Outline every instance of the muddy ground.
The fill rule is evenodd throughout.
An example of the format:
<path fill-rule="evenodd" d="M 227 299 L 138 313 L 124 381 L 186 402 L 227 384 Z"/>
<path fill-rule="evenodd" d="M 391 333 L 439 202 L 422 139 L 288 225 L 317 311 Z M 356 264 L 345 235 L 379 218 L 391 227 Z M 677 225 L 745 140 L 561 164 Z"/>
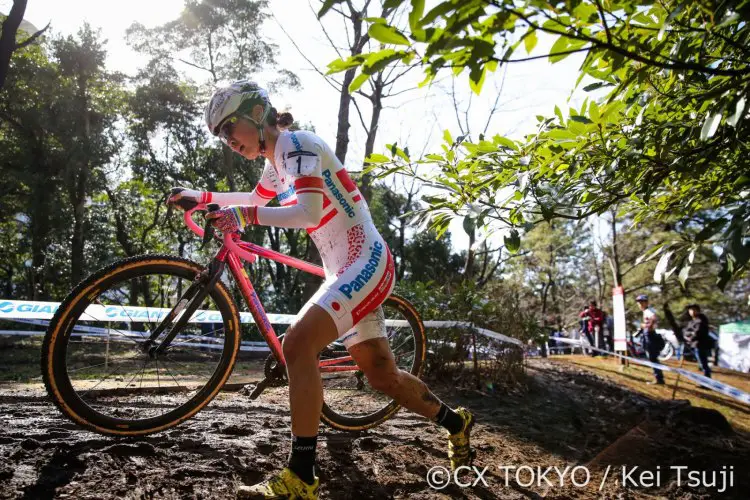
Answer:
<path fill-rule="evenodd" d="M 719 414 L 678 403 L 650 399 L 560 361 L 530 360 L 525 384 L 509 393 L 492 393 L 438 386 L 435 392 L 451 404 L 469 406 L 478 417 L 473 439 L 479 454 L 475 465 L 486 470 L 480 481 L 476 475 L 462 476 L 462 481 L 477 481 L 476 486 L 464 488 L 452 484 L 439 491 L 431 488 L 425 478 L 431 467 L 447 465 L 445 435 L 431 423 L 403 411 L 387 423 L 366 433 L 348 434 L 322 429 L 318 454 L 322 498 L 598 498 L 749 498 L 750 486 L 750 435 L 733 431 Z M 269 390 L 254 403 L 238 392 L 224 393 L 195 418 L 166 433 L 139 439 L 108 438 L 82 431 L 62 417 L 38 387 L 0 384 L 0 498 L 42 499 L 47 498 L 105 499 L 124 498 L 232 498 L 238 484 L 256 482 L 284 465 L 289 451 L 289 418 L 286 389 Z M 559 467 L 585 465 L 591 474 L 588 486 L 576 487 L 566 475 L 563 487 L 554 471 L 545 476 L 553 485 L 539 478 L 532 485 L 528 469 L 505 476 L 499 466 Z M 733 472 L 734 486 L 719 495 L 721 474 L 715 487 L 692 487 L 678 483 L 670 466 L 686 466 L 691 470 Z M 659 486 L 649 488 L 620 485 L 622 465 L 660 474 Z M 597 491 L 607 466 L 612 465 L 601 492 Z M 586 481 L 583 468 L 575 476 L 578 484 Z M 646 481 L 636 475 L 629 476 L 641 485 Z"/>

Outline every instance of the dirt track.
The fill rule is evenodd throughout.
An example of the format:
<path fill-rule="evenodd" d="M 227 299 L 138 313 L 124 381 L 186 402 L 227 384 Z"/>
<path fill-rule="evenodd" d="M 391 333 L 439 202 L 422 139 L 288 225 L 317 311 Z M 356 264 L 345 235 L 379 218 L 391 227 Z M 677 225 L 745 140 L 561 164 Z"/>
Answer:
<path fill-rule="evenodd" d="M 598 468 L 614 463 L 663 471 L 660 488 L 622 490 L 612 477 L 605 485 L 603 495 L 612 498 L 639 498 L 643 497 L 694 498 L 700 494 L 714 497 L 716 489 L 678 487 L 668 471 L 669 465 L 684 465 L 705 471 L 733 465 L 735 486 L 721 496 L 725 498 L 746 498 L 750 487 L 750 435 L 733 433 L 717 415 L 686 409 L 678 404 L 651 400 L 561 363 L 536 360 L 529 365 L 527 386 L 509 394 L 487 394 L 476 391 L 439 388 L 435 391 L 453 405 L 462 404 L 475 410 L 478 420 L 473 439 L 479 454 L 476 465 L 490 467 L 476 487 L 464 489 L 452 484 L 439 492 L 430 488 L 424 478 L 431 467 L 446 464 L 444 435 L 431 423 L 403 411 L 397 417 L 371 432 L 347 435 L 322 428 L 319 450 L 319 473 L 322 482 L 321 498 L 522 498 L 542 496 L 558 498 L 595 498 L 602 475 Z M 289 451 L 289 419 L 285 389 L 266 391 L 256 403 L 237 393 L 224 393 L 194 419 L 160 435 L 136 439 L 112 439 L 81 431 L 62 418 L 41 390 L 0 385 L 0 498 L 232 498 L 237 484 L 257 481 L 284 464 Z M 507 487 L 498 465 L 542 467 L 589 464 L 592 481 L 586 489 L 572 486 L 521 486 L 511 473 Z"/>

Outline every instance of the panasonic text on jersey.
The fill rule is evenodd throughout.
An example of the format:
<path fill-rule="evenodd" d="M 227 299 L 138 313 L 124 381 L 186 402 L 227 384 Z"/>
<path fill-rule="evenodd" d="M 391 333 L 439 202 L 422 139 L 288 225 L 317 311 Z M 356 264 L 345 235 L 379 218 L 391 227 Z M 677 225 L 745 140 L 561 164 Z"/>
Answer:
<path fill-rule="evenodd" d="M 333 196 L 339 203 L 350 218 L 355 217 L 355 212 L 352 206 L 349 204 L 344 195 L 336 186 L 334 182 L 331 177 L 332 175 L 331 170 L 327 169 L 323 172 L 323 176 L 325 179 L 325 183 L 328 188 Z"/>
<path fill-rule="evenodd" d="M 378 266 L 383 252 L 383 245 L 379 242 L 375 242 L 371 248 L 370 246 L 371 254 L 369 260 L 361 270 L 354 280 L 352 280 L 349 284 L 345 284 L 339 287 L 339 290 L 346 295 L 348 299 L 352 299 L 352 291 L 359 291 L 370 281 L 376 272 Z"/>
<path fill-rule="evenodd" d="M 295 133 L 293 132 L 291 135 L 291 139 L 295 147 L 296 151 L 301 151 L 302 149 L 301 143 L 299 141 Z"/>
<path fill-rule="evenodd" d="M 295 194 L 295 190 L 294 186 L 290 186 L 287 190 L 281 193 L 277 194 L 277 198 L 279 202 L 280 202 L 290 197 Z"/>

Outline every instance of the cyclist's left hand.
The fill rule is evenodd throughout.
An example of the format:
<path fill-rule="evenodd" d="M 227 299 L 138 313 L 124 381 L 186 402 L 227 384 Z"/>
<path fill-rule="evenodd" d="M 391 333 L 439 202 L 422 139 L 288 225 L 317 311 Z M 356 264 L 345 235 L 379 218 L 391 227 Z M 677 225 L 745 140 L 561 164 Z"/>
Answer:
<path fill-rule="evenodd" d="M 214 227 L 218 229 L 223 233 L 230 232 L 242 231 L 246 226 L 254 224 L 256 220 L 256 207 L 252 206 L 230 206 L 212 212 L 206 213 L 206 218 L 210 220 Z"/>
<path fill-rule="evenodd" d="M 202 203 L 211 203 L 211 193 L 209 192 L 199 191 L 178 186 L 171 188 L 171 192 L 166 201 L 167 205 L 175 205 L 181 208 L 184 208 L 180 202 L 182 200 L 195 204 Z"/>

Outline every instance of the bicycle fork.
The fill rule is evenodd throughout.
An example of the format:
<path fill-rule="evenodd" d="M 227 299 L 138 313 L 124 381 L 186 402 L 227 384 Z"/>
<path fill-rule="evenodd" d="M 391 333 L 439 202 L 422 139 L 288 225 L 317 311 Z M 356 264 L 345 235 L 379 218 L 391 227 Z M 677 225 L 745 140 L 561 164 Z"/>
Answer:
<path fill-rule="evenodd" d="M 164 353 L 176 336 L 184 327 L 208 295 L 222 275 L 226 263 L 215 258 L 204 271 L 197 276 L 194 281 L 182 295 L 176 305 L 158 325 L 144 343 L 142 348 L 151 358 L 155 358 Z M 161 342 L 157 343 L 157 339 L 168 328 L 167 334 Z M 177 319 L 176 323 L 172 324 Z"/>

